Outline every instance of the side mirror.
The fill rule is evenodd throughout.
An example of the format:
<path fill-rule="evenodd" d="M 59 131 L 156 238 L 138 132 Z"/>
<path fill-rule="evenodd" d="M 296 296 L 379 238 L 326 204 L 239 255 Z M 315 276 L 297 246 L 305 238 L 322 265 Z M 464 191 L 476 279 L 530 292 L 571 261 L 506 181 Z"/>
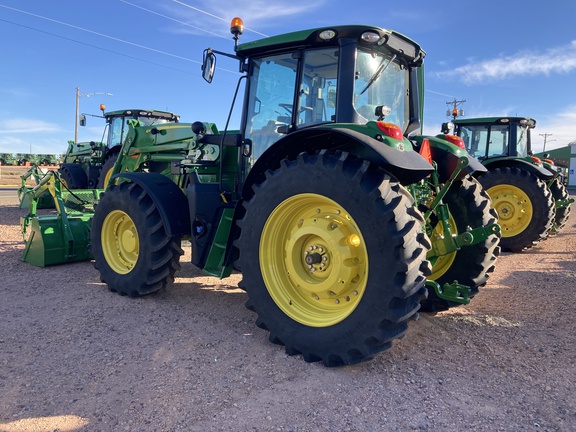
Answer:
<path fill-rule="evenodd" d="M 330 86 L 328 87 L 327 92 L 327 107 L 330 108 L 335 108 L 336 106 L 336 86 Z"/>
<path fill-rule="evenodd" d="M 209 83 L 211 83 L 214 75 L 216 63 L 216 58 L 213 52 L 209 49 L 205 50 L 203 55 L 202 74 L 203 78 Z"/>
<path fill-rule="evenodd" d="M 79 121 L 80 126 L 86 126 L 86 117 L 83 113 L 82 115 L 81 113 Z"/>

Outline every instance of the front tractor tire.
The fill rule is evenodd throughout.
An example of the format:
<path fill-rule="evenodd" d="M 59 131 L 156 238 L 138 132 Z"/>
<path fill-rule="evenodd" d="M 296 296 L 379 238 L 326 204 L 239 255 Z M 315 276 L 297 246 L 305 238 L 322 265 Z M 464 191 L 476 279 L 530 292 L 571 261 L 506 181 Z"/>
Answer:
<path fill-rule="evenodd" d="M 427 279 L 437 282 L 440 286 L 456 281 L 471 288 L 469 295 L 470 299 L 479 292 L 479 287 L 485 285 L 489 277 L 495 268 L 495 263 L 500 253 L 499 243 L 500 239 L 500 234 L 492 234 L 481 242 L 468 246 L 461 247 L 461 249 L 439 257 L 433 262 L 432 273 Z M 448 205 L 450 216 L 449 220 L 451 233 L 457 235 L 464 233 L 470 229 L 496 224 L 498 220 L 497 213 L 491 206 L 490 198 L 477 180 L 471 177 L 466 177 L 460 181 L 455 182 L 444 197 L 444 203 Z M 428 298 L 422 302 L 422 310 L 428 312 L 438 312 L 462 304 L 440 298 L 434 290 L 429 290 Z M 431 238 L 433 242 L 436 236 L 444 236 L 441 223 L 431 228 Z"/>
<path fill-rule="evenodd" d="M 547 238 L 555 217 L 554 204 L 551 193 L 544 182 L 529 172 L 515 167 L 506 167 L 504 168 L 497 168 L 480 176 L 479 180 L 491 198 L 493 208 L 497 211 L 500 225 L 502 229 L 500 245 L 503 251 L 519 252 L 530 247 Z"/>
<path fill-rule="evenodd" d="M 113 185 L 103 194 L 94 214 L 91 233 L 92 249 L 95 261 L 94 266 L 100 273 L 100 280 L 107 284 L 111 291 L 131 297 L 137 297 L 158 291 L 173 281 L 175 272 L 180 268 L 179 259 L 183 252 L 180 246 L 180 239 L 167 236 L 164 224 L 156 204 L 142 187 L 135 183 L 124 182 L 118 185 Z"/>
<path fill-rule="evenodd" d="M 322 151 L 318 154 L 302 154 L 295 160 L 282 160 L 280 168 L 267 172 L 264 181 L 253 186 L 253 196 L 244 203 L 245 215 L 237 222 L 241 233 L 235 244 L 240 252 L 239 263 L 243 276 L 240 286 L 248 292 L 247 308 L 257 313 L 257 326 L 269 331 L 270 342 L 284 345 L 287 355 L 301 354 L 307 362 L 321 361 L 327 366 L 355 364 L 391 347 L 393 340 L 402 337 L 408 328 L 408 321 L 416 318 L 420 302 L 426 293 L 424 282 L 431 269 L 425 257 L 430 244 L 423 232 L 423 217 L 414 207 L 410 193 L 386 172 L 366 161 L 348 154 Z"/>
<path fill-rule="evenodd" d="M 69 163 L 61 164 L 58 172 L 59 172 L 61 181 L 67 189 L 86 189 L 88 186 L 88 179 L 83 167 L 79 164 Z"/>
<path fill-rule="evenodd" d="M 118 158 L 118 154 L 117 153 L 108 157 L 105 161 L 102 166 L 99 174 L 97 188 L 100 189 L 106 189 L 114 167 L 115 163 Z"/>

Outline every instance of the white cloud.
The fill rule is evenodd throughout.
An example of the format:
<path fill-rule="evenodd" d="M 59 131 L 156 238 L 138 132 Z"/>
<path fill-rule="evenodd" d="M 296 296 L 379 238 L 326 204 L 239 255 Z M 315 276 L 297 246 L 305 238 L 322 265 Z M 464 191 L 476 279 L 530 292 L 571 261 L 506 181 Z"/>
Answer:
<path fill-rule="evenodd" d="M 49 133 L 61 131 L 61 127 L 57 124 L 51 123 L 45 121 L 39 120 L 20 118 L 16 118 L 14 119 L 10 119 L 0 120 L 0 134 L 6 135 L 9 134 L 36 133 Z"/>
<path fill-rule="evenodd" d="M 319 8 L 324 4 L 326 0 L 318 0 L 314 2 L 307 0 L 281 0 L 273 2 L 266 0 L 223 0 L 216 2 L 212 0 L 204 0 L 200 2 L 192 2 L 188 0 L 174 0 L 169 4 L 162 4 L 162 13 L 187 24 L 169 29 L 173 32 L 192 34 L 221 34 L 227 38 L 229 34 L 229 24 L 232 18 L 239 16 L 244 20 L 246 31 L 255 33 L 262 37 L 267 35 L 261 32 L 266 28 L 274 28 L 281 19 L 310 12 Z"/>
<path fill-rule="evenodd" d="M 541 152 L 545 138 L 538 134 L 552 134 L 547 137 L 546 146 L 547 151 L 556 148 L 563 147 L 576 140 L 576 104 L 565 108 L 561 111 L 542 118 L 537 119 L 536 127 L 532 133 L 532 146 L 535 152 Z"/>
<path fill-rule="evenodd" d="M 447 71 L 439 72 L 438 77 L 449 79 L 457 78 L 468 85 L 485 81 L 496 81 L 518 76 L 533 76 L 566 73 L 576 70 L 576 40 L 566 45 L 550 49 L 543 53 L 523 52 L 512 55 L 470 63 Z"/>

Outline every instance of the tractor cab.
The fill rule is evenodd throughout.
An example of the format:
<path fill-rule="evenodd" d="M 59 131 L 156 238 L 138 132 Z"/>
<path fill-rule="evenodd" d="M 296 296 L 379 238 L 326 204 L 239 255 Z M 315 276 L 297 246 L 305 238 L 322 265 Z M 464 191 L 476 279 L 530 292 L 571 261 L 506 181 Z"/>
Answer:
<path fill-rule="evenodd" d="M 514 157 L 527 158 L 531 153 L 531 147 L 530 130 L 534 128 L 536 124 L 535 119 L 520 117 L 508 117 L 504 118 L 481 118 L 454 120 L 455 134 L 462 139 L 468 152 L 479 160 L 483 160 L 496 157 Z"/>
<path fill-rule="evenodd" d="M 216 62 L 215 53 L 240 60 L 240 72 L 245 72 L 247 81 L 241 130 L 242 137 L 250 146 L 247 150 L 250 167 L 274 144 L 284 139 L 289 142 L 311 134 L 313 130 L 334 128 L 345 129 L 359 133 L 381 142 L 391 138 L 390 146 L 404 151 L 413 149 L 404 137 L 420 128 L 417 70 L 422 64 L 425 53 L 420 46 L 406 37 L 393 31 L 369 26 L 337 26 L 295 32 L 237 45 L 234 56 L 208 48 L 204 53 L 203 76 L 208 82 L 212 80 Z M 236 25 L 236 39 L 241 33 L 243 27 Z"/>
<path fill-rule="evenodd" d="M 130 122 L 134 126 L 149 126 L 167 123 L 178 123 L 179 119 L 178 115 L 169 112 L 153 110 L 130 109 L 132 110 L 122 110 L 103 113 L 106 120 L 106 125 L 109 129 L 106 139 L 106 144 L 109 149 L 122 144 L 130 126 Z"/>

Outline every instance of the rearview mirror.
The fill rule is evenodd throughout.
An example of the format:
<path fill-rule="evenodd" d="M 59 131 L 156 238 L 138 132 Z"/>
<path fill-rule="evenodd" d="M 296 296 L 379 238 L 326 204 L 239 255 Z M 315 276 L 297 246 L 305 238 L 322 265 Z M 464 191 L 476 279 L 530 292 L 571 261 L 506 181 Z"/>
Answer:
<path fill-rule="evenodd" d="M 203 55 L 202 74 L 203 78 L 209 83 L 211 83 L 214 75 L 215 68 L 216 62 L 216 58 L 213 52 L 209 49 L 205 50 Z"/>

